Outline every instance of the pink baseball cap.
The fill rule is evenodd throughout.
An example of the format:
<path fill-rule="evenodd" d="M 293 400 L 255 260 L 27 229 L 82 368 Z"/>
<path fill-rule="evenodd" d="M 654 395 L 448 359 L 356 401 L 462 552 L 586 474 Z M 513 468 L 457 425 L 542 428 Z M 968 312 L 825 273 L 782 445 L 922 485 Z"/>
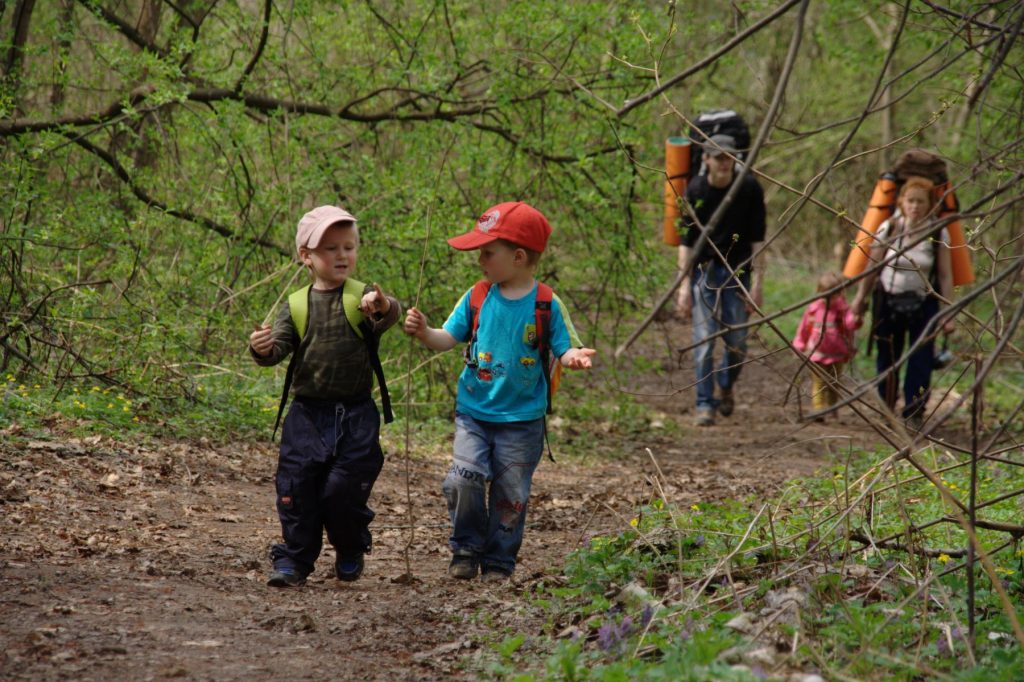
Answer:
<path fill-rule="evenodd" d="M 482 214 L 472 231 L 449 239 L 448 243 L 453 247 L 460 250 L 473 250 L 498 239 L 502 239 L 539 253 L 544 251 L 549 236 L 552 230 L 545 216 L 538 210 L 523 202 L 505 202 L 492 207 Z"/>
<path fill-rule="evenodd" d="M 304 247 L 315 249 L 328 228 L 340 222 L 348 222 L 353 224 L 357 222 L 354 216 L 342 208 L 336 206 L 324 205 L 313 209 L 305 214 L 299 221 L 296 234 L 296 251 Z"/>

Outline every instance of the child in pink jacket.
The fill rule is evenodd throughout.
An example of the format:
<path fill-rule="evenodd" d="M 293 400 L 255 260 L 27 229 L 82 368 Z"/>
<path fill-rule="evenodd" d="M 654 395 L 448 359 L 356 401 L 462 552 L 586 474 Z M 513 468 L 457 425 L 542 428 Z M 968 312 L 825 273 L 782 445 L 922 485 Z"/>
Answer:
<path fill-rule="evenodd" d="M 793 343 L 794 348 L 806 356 L 817 368 L 811 371 L 812 385 L 812 402 L 815 412 L 833 406 L 838 400 L 838 381 L 844 366 L 855 354 L 854 331 L 862 323 L 847 304 L 843 289 L 838 289 L 829 296 L 823 296 L 813 301 L 805 311 Z M 822 293 L 840 286 L 843 280 L 837 273 L 827 272 L 818 279 L 817 292 Z"/>

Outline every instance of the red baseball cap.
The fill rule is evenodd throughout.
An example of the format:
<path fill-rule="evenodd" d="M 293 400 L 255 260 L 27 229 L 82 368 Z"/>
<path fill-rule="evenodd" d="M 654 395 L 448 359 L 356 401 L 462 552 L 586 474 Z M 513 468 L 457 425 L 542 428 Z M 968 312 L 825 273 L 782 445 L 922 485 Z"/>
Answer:
<path fill-rule="evenodd" d="M 549 236 L 552 230 L 545 216 L 535 208 L 523 202 L 505 202 L 492 207 L 482 214 L 473 230 L 448 240 L 451 246 L 460 250 L 474 250 L 498 239 L 502 239 L 539 253 L 544 251 Z"/>

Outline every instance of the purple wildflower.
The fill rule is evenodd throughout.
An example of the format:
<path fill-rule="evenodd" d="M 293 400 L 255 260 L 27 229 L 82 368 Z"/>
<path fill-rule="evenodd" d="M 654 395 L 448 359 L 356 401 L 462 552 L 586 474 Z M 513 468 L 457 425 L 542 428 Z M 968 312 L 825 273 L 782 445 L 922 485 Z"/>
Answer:
<path fill-rule="evenodd" d="M 654 610 L 652 604 L 646 604 L 641 614 L 640 621 L 640 627 L 645 630 L 650 623 L 652 619 L 654 614 Z"/>
<path fill-rule="evenodd" d="M 604 624 L 599 628 L 597 642 L 599 647 L 604 651 L 608 651 L 615 646 L 618 642 L 617 632 L 614 623 L 609 622 Z"/>

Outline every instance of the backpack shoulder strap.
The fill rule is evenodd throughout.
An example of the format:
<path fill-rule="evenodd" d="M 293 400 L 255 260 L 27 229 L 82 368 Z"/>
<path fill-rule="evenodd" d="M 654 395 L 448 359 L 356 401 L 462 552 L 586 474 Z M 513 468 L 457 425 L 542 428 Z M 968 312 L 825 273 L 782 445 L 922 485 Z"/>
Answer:
<path fill-rule="evenodd" d="M 535 304 L 535 323 L 537 346 L 539 352 L 541 365 L 547 389 L 547 413 L 551 414 L 553 410 L 553 395 L 559 382 L 561 365 L 551 352 L 551 325 L 552 303 L 554 296 L 552 288 L 544 283 L 538 283 Z"/>
<path fill-rule="evenodd" d="M 308 326 L 309 299 L 311 284 L 289 294 L 288 301 L 290 314 L 298 339 L 287 367 L 279 407 L 271 440 L 275 439 L 287 402 L 291 384 L 299 355 L 299 347 L 306 331 Z"/>
<path fill-rule="evenodd" d="M 344 284 L 342 295 L 345 314 L 350 326 L 359 338 L 365 338 L 361 325 L 364 319 L 359 309 L 359 307 L 366 285 L 362 282 L 351 278 L 347 278 Z"/>
<path fill-rule="evenodd" d="M 366 284 L 351 278 L 347 278 L 342 293 L 344 311 L 350 326 L 358 337 L 364 341 L 372 369 L 377 380 L 381 396 L 381 405 L 385 424 L 390 423 L 394 420 L 389 393 L 379 353 L 380 337 L 374 333 L 371 325 L 363 316 L 359 308 L 363 294 L 366 289 Z"/>
<path fill-rule="evenodd" d="M 474 367 L 476 362 L 475 355 L 475 348 L 480 315 L 480 311 L 492 284 L 489 280 L 484 279 L 476 282 L 470 292 L 469 330 L 470 329 L 468 342 L 464 350 L 464 359 L 466 364 Z"/>
<path fill-rule="evenodd" d="M 471 340 L 475 339 L 479 323 L 479 313 L 492 284 L 489 280 L 484 279 L 476 282 L 473 287 L 470 294 L 470 318 Z"/>
<path fill-rule="evenodd" d="M 288 301 L 291 318 L 297 332 L 300 342 L 303 338 L 308 325 L 309 295 L 312 285 L 308 285 L 288 295 Z"/>

